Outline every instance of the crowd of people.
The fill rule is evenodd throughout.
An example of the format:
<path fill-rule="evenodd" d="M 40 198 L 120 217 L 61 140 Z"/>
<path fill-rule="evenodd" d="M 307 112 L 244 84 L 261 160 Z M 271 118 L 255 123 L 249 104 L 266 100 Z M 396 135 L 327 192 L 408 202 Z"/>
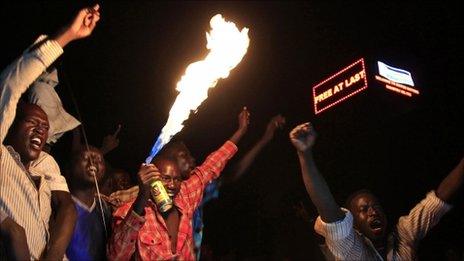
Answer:
<path fill-rule="evenodd" d="M 0 259 L 22 260 L 59 259 L 80 260 L 198 260 L 202 258 L 203 222 L 203 208 L 208 201 L 218 197 L 220 189 L 240 180 L 266 145 L 272 141 L 275 133 L 285 125 L 286 121 L 280 114 L 270 119 L 262 136 L 236 163 L 221 174 L 229 161 L 236 154 L 240 140 L 247 132 L 251 114 L 245 106 L 239 113 L 237 130 L 217 149 L 198 165 L 187 146 L 180 140 L 169 142 L 150 164 L 142 164 L 136 175 L 137 184 L 133 186 L 130 173 L 105 161 L 105 155 L 119 145 L 118 135 L 121 125 L 114 134 L 106 136 L 100 148 L 87 144 L 80 121 L 65 111 L 54 88 L 59 81 L 54 63 L 69 43 L 90 36 L 100 20 L 100 6 L 96 5 L 79 11 L 70 23 L 53 35 L 42 35 L 0 74 L 0 137 L 1 141 L 0 166 Z M 314 230 L 326 239 L 320 249 L 327 260 L 416 260 L 419 243 L 451 208 L 451 202 L 464 182 L 464 157 L 445 179 L 407 214 L 390 227 L 377 196 L 368 190 L 355 191 L 342 207 L 335 201 L 327 184 L 314 163 L 312 148 L 317 137 L 312 123 L 304 123 L 294 128 L 289 134 L 290 140 L 296 150 L 301 167 L 302 178 L 310 199 L 320 215 L 315 221 Z M 66 163 L 60 166 L 49 153 L 62 135 L 69 131 L 73 131 L 73 143 L 68 152 Z M 157 204 L 151 183 L 160 180 L 174 204 L 166 211 Z"/>

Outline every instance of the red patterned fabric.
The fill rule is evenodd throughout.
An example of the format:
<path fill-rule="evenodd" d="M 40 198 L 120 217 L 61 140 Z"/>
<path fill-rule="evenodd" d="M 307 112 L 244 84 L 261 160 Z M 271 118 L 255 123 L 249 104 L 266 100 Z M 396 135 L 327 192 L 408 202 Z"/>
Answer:
<path fill-rule="evenodd" d="M 182 260 L 195 260 L 192 230 L 192 217 L 203 196 L 203 191 L 207 184 L 213 179 L 217 178 L 230 158 L 237 152 L 237 146 L 228 140 L 221 148 L 209 155 L 203 164 L 192 171 L 191 177 L 187 180 L 182 182 L 180 190 L 174 200 L 174 205 L 179 211 L 180 217 L 179 228 L 177 238 L 176 253 L 172 253 L 171 248 L 171 243 L 165 222 L 155 204 L 150 200 L 145 208 L 145 216 L 143 217 L 136 214 L 132 209 L 133 201 L 123 205 L 114 212 L 114 216 L 113 233 L 109 242 L 107 254 L 110 260 L 128 260 L 132 258 L 139 260 L 167 260 L 171 259 Z"/>

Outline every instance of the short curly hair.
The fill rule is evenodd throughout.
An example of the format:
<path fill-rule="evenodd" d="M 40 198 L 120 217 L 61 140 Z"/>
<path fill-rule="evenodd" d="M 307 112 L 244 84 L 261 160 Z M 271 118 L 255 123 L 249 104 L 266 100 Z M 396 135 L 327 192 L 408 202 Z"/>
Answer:
<path fill-rule="evenodd" d="M 344 206 L 346 209 L 350 209 L 351 208 L 351 204 L 354 199 L 360 195 L 364 194 L 368 194 L 373 196 L 374 197 L 378 200 L 378 197 L 368 189 L 360 189 L 355 191 L 350 194 L 349 195 L 346 200 Z"/>

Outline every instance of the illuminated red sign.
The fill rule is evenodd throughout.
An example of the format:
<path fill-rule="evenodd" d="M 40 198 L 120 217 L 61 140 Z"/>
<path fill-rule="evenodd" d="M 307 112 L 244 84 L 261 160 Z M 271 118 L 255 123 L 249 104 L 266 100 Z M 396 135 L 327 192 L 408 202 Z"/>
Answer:
<path fill-rule="evenodd" d="M 351 97 L 367 88 L 367 80 L 364 59 L 362 58 L 355 62 L 318 84 L 312 88 L 313 94 L 313 99 L 315 114 L 317 114 Z"/>

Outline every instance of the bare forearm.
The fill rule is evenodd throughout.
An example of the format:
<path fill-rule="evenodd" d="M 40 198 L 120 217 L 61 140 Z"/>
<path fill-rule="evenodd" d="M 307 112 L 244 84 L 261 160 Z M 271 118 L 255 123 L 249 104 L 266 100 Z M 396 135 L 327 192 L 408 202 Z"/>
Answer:
<path fill-rule="evenodd" d="M 236 145 L 237 145 L 239 141 L 240 141 L 244 134 L 245 134 L 246 130 L 242 129 L 238 129 L 231 137 L 229 140 L 235 144 Z"/>
<path fill-rule="evenodd" d="M 254 161 L 257 156 L 268 142 L 269 141 L 262 138 L 247 152 L 237 164 L 234 169 L 232 173 L 228 179 L 226 177 L 226 180 L 233 182 L 239 179 L 248 169 Z"/>
<path fill-rule="evenodd" d="M 13 260 L 29 260 L 30 258 L 30 253 L 27 244 L 27 240 L 25 234 L 23 238 L 12 238 L 11 241 L 11 245 L 6 247 L 11 250 L 11 254 L 10 258 Z"/>
<path fill-rule="evenodd" d="M 30 253 L 28 248 L 26 235 L 24 229 L 11 219 L 7 217 L 0 225 L 0 238 L 2 239 L 4 246 L 5 251 L 6 249 L 6 254 L 9 260 L 30 260 Z"/>
<path fill-rule="evenodd" d="M 54 40 L 63 48 L 74 39 L 73 35 L 71 33 L 64 29 L 61 30 L 51 37 Z"/>
<path fill-rule="evenodd" d="M 436 196 L 446 202 L 450 202 L 456 193 L 462 186 L 464 182 L 464 157 L 460 162 L 448 175 L 440 184 L 436 191 Z"/>
<path fill-rule="evenodd" d="M 61 47 L 52 41 L 41 41 L 37 48 L 27 50 L 17 59 L 1 72 L 0 81 L 0 111 L 3 113 L 0 116 L 0 141 L 3 142 L 9 128 L 14 120 L 17 104 L 21 96 L 28 88 L 53 61 L 61 55 L 62 51 Z"/>
<path fill-rule="evenodd" d="M 147 193 L 150 193 L 148 192 L 144 192 L 143 189 L 140 189 L 139 193 L 136 199 L 133 204 L 133 211 L 140 216 L 144 216 L 145 214 L 145 210 L 144 210 L 147 203 L 148 199 Z"/>
<path fill-rule="evenodd" d="M 306 152 L 298 152 L 298 155 L 301 167 L 303 179 L 306 189 L 312 201 L 316 207 L 323 221 L 328 222 L 334 222 L 343 219 L 344 215 L 337 203 L 335 201 L 325 180 L 319 172 L 314 162 L 311 150 L 307 150 Z"/>
<path fill-rule="evenodd" d="M 44 256 L 44 259 L 55 260 L 61 260 L 65 253 L 67 247 L 70 241 L 74 231 L 74 227 L 77 219 L 77 215 L 76 210 L 74 205 L 68 201 L 67 203 L 61 203 L 57 210 L 55 221 L 50 227 L 50 237 L 49 246 L 47 251 Z"/>

